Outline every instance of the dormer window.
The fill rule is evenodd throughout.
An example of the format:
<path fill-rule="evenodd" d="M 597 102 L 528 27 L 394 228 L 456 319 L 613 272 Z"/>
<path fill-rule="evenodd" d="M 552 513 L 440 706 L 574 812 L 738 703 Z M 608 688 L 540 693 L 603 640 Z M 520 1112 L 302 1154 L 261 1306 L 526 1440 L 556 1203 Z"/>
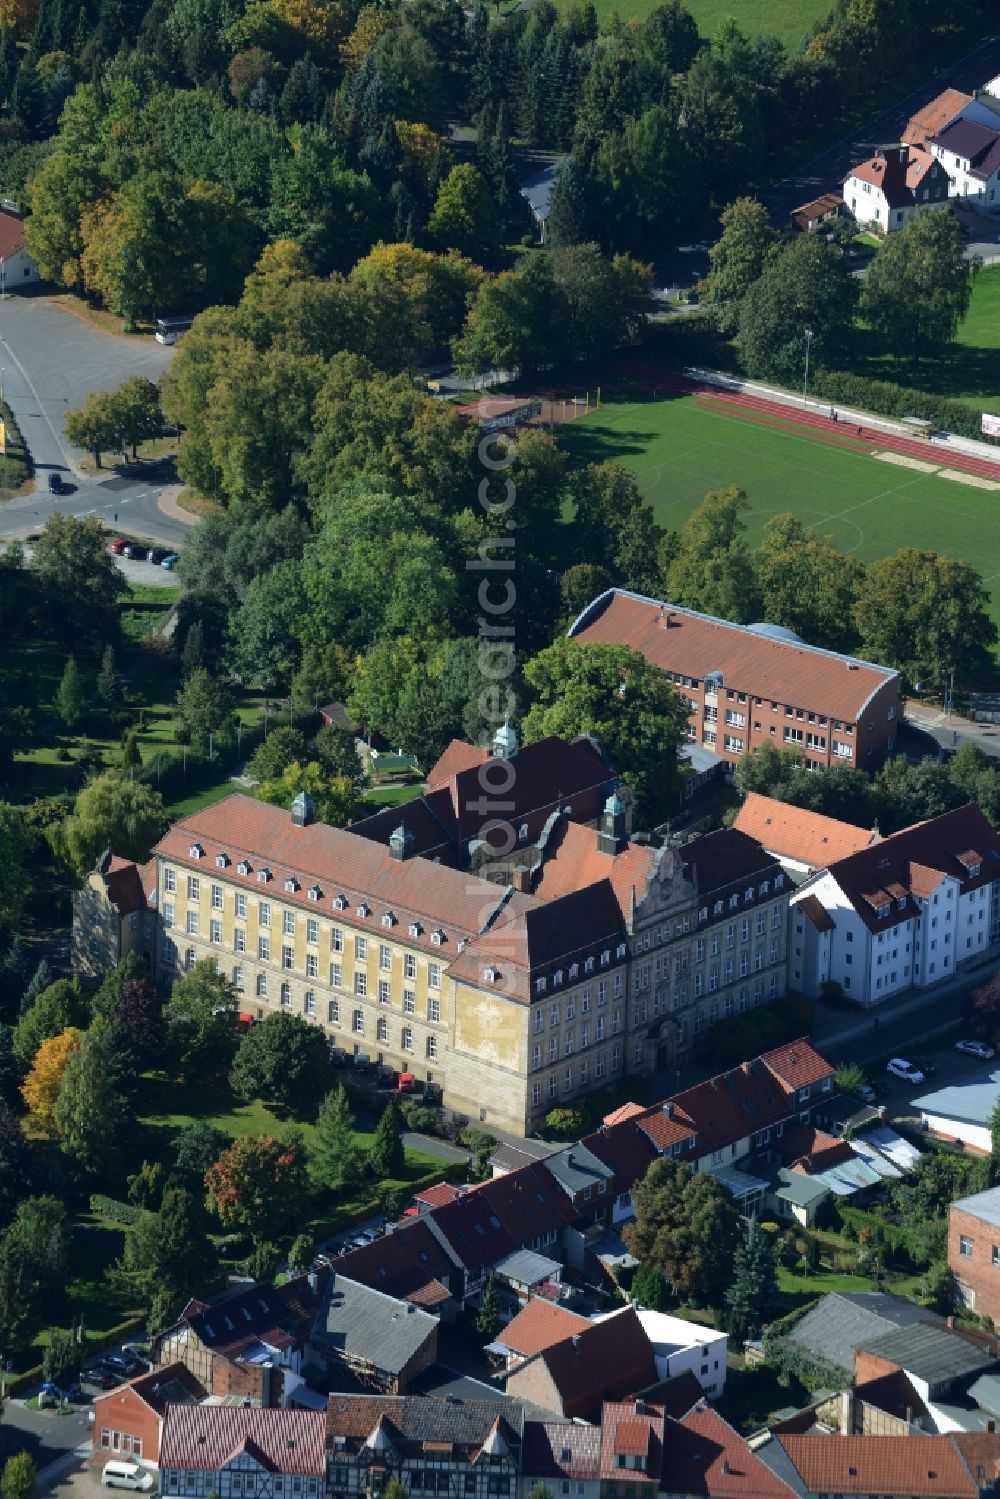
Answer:
<path fill-rule="evenodd" d="M 446 933 L 441 929 L 436 929 L 431 934 L 431 943 L 435 946 L 441 946 L 446 939 Z"/>
<path fill-rule="evenodd" d="M 381 923 L 383 927 L 390 928 L 396 924 L 396 919 L 395 914 L 391 911 L 385 911 L 381 918 Z"/>
<path fill-rule="evenodd" d="M 780 890 L 783 886 L 784 882 L 784 875 L 780 873 L 775 875 L 774 880 L 774 887 L 776 891 Z"/>
<path fill-rule="evenodd" d="M 267 883 L 271 878 L 271 871 L 265 867 L 257 871 L 257 879 L 259 883 Z"/>
<path fill-rule="evenodd" d="M 247 876 L 252 872 L 250 863 L 245 860 L 241 860 L 237 866 L 237 873 L 242 876 Z"/>
<path fill-rule="evenodd" d="M 556 987 L 561 986 L 563 982 L 563 972 L 561 969 L 555 971 L 553 975 L 553 986 Z"/>
<path fill-rule="evenodd" d="M 616 953 L 618 958 L 621 959 L 625 957 L 627 953 L 627 948 L 625 943 L 622 943 L 617 946 Z"/>
<path fill-rule="evenodd" d="M 291 893 L 297 892 L 299 888 L 299 883 L 294 876 L 289 876 L 284 883 L 284 888 L 286 892 Z"/>
<path fill-rule="evenodd" d="M 343 910 L 347 908 L 348 902 L 346 896 L 342 894 L 338 894 L 333 899 L 332 903 L 335 909 L 339 910 Z"/>
<path fill-rule="evenodd" d="M 500 976 L 499 971 L 495 966 L 488 966 L 484 971 L 483 976 L 485 982 L 492 984 L 498 981 Z"/>
<path fill-rule="evenodd" d="M 699 907 L 698 918 L 699 922 L 707 922 L 709 914 L 707 906 Z"/>
<path fill-rule="evenodd" d="M 529 833 L 528 824 L 526 823 L 519 824 L 518 835 L 518 841 L 523 842 L 527 841 Z"/>
<path fill-rule="evenodd" d="M 906 896 L 897 899 L 897 908 L 901 910 L 905 908 L 906 902 Z"/>
<path fill-rule="evenodd" d="M 589 974 L 594 971 L 595 963 L 593 956 L 588 956 L 584 962 L 584 970 L 585 974 Z"/>
<path fill-rule="evenodd" d="M 601 967 L 607 966 L 610 962 L 611 955 L 609 950 L 604 950 L 600 955 Z"/>
<path fill-rule="evenodd" d="M 752 902 L 754 898 L 754 891 L 752 887 L 748 887 L 744 893 L 744 900 L 747 902 Z"/>
<path fill-rule="evenodd" d="M 881 919 L 888 914 L 889 907 L 888 903 L 878 907 L 876 911 L 877 919 Z"/>
<path fill-rule="evenodd" d="M 418 922 L 410 922 L 408 930 L 410 937 L 417 937 L 421 935 L 423 930 L 421 924 Z"/>
<path fill-rule="evenodd" d="M 713 911 L 716 916 L 722 914 L 724 906 L 722 899 L 718 899 L 714 902 Z"/>
<path fill-rule="evenodd" d="M 322 896 L 322 889 L 317 885 L 310 887 L 307 893 L 307 898 L 312 902 L 318 902 Z"/>
<path fill-rule="evenodd" d="M 572 983 L 578 976 L 579 970 L 579 965 L 576 963 L 572 963 L 569 968 L 569 979 Z"/>
<path fill-rule="evenodd" d="M 230 862 L 229 857 L 225 852 L 217 854 L 215 862 L 217 868 L 223 869 L 227 867 Z"/>
<path fill-rule="evenodd" d="M 535 990 L 536 994 L 543 994 L 546 989 L 546 980 L 544 976 L 536 979 L 535 982 Z"/>
<path fill-rule="evenodd" d="M 760 890 L 759 892 L 761 896 L 765 896 L 769 893 L 770 887 L 769 881 L 763 881 L 760 886 Z"/>
<path fill-rule="evenodd" d="M 969 866 L 969 877 L 976 877 L 980 874 L 982 866 L 981 862 L 977 861 Z"/>
<path fill-rule="evenodd" d="M 198 843 L 193 843 L 189 848 L 189 856 L 193 859 L 198 860 L 202 858 L 204 854 L 204 848 Z"/>
<path fill-rule="evenodd" d="M 371 915 L 371 909 L 366 902 L 361 902 L 356 908 L 356 916 L 360 919 L 365 919 Z"/>

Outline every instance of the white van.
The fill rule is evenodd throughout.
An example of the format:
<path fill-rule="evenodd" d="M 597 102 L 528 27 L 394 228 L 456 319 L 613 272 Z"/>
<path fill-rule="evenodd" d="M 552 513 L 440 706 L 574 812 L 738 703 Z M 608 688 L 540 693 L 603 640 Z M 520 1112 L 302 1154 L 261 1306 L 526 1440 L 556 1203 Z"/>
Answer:
<path fill-rule="evenodd" d="M 147 1491 L 154 1486 L 154 1478 L 150 1471 L 140 1465 L 126 1461 L 112 1460 L 106 1463 L 102 1471 L 102 1483 L 106 1486 L 143 1491 Z"/>

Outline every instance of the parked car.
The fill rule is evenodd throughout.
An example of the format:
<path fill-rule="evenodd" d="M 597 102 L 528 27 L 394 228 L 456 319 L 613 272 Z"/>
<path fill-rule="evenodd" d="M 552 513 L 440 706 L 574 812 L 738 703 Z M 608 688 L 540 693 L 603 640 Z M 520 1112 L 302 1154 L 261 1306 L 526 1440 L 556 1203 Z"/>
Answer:
<path fill-rule="evenodd" d="M 42 1384 L 39 1396 L 39 1406 L 44 1404 L 43 1397 L 52 1397 L 57 1403 L 76 1402 L 83 1400 L 83 1392 L 80 1383 L 75 1381 L 68 1386 L 65 1390 L 61 1389 L 52 1382 L 46 1381 Z"/>
<path fill-rule="evenodd" d="M 121 555 L 125 552 L 126 542 L 124 539 L 119 537 L 114 539 L 110 544 L 109 551 L 115 555 Z"/>
<path fill-rule="evenodd" d="M 102 1485 L 142 1491 L 147 1491 L 153 1487 L 154 1479 L 150 1470 L 138 1464 L 129 1462 L 113 1460 L 106 1463 L 102 1471 Z"/>
<path fill-rule="evenodd" d="M 118 1376 L 122 1379 L 131 1378 L 145 1370 L 146 1366 L 144 1362 L 128 1354 L 120 1353 L 106 1355 L 99 1363 L 98 1368 L 107 1373 Z"/>
<path fill-rule="evenodd" d="M 62 491 L 62 483 L 61 476 L 57 473 L 53 472 L 49 472 L 47 476 L 47 482 L 48 492 L 59 495 Z"/>
<path fill-rule="evenodd" d="M 955 1050 L 983 1060 L 994 1058 L 996 1049 L 991 1045 L 980 1040 L 969 1039 L 956 1042 Z"/>
<path fill-rule="evenodd" d="M 163 559 L 169 554 L 166 548 L 152 547 L 148 549 L 147 560 L 151 563 L 158 565 L 162 565 Z"/>
<path fill-rule="evenodd" d="M 862 1100 L 869 1104 L 873 1104 L 876 1100 L 878 1095 L 874 1086 L 868 1083 L 864 1083 L 858 1090 L 859 1095 Z"/>
<path fill-rule="evenodd" d="M 399 1074 L 396 1086 L 399 1093 L 412 1093 L 416 1091 L 417 1087 L 417 1081 L 413 1074 L 405 1072 Z"/>
<path fill-rule="evenodd" d="M 124 546 L 123 555 L 130 560 L 145 560 L 147 555 L 147 547 L 139 543 L 129 542 Z"/>
<path fill-rule="evenodd" d="M 178 560 L 178 555 L 175 553 L 168 553 L 161 561 L 160 566 L 169 570 L 173 570 Z"/>
<path fill-rule="evenodd" d="M 900 1058 L 893 1058 L 886 1064 L 886 1072 L 910 1084 L 922 1084 L 925 1080 L 925 1073 L 907 1060 Z"/>

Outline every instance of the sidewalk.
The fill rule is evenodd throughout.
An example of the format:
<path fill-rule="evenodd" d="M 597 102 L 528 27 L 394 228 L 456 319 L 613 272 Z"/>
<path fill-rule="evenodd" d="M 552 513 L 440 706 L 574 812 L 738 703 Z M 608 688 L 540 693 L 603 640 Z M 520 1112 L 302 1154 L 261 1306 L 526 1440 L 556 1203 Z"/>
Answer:
<path fill-rule="evenodd" d="M 942 1008 L 941 1021 L 942 1028 L 956 1023 L 961 1017 L 961 1007 L 947 1002 L 957 995 L 963 996 L 983 982 L 988 973 L 1000 967 L 1000 951 L 994 950 L 963 969 L 953 979 L 929 989 L 909 992 L 892 1001 L 864 1010 L 859 1008 L 852 1011 L 828 1004 L 822 1000 L 814 1001 L 814 1022 L 811 1035 L 818 1049 L 839 1045 L 864 1037 L 871 1037 L 908 1016 L 927 1010 Z M 923 1032 L 915 1031 L 914 1039 Z"/>
<path fill-rule="evenodd" d="M 164 515 L 186 526 L 193 527 L 198 523 L 199 517 L 191 512 L 181 507 L 177 502 L 178 496 L 184 491 L 187 486 L 178 483 L 164 487 L 157 496 L 157 507 Z"/>

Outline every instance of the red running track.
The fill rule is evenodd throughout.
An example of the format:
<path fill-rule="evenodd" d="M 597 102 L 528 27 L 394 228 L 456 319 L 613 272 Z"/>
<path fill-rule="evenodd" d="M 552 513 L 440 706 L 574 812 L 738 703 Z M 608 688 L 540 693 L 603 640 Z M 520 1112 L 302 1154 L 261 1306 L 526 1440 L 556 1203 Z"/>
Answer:
<path fill-rule="evenodd" d="M 832 439 L 856 452 L 885 450 L 1000 482 L 1000 453 L 995 461 L 974 456 L 922 439 L 908 439 L 862 425 L 860 437 L 856 423 L 833 419 L 819 411 L 805 411 L 797 407 L 745 392 L 727 390 L 690 377 L 669 372 L 634 361 L 624 361 L 619 367 L 622 373 L 649 383 L 655 390 L 698 397 L 699 404 L 727 406 L 746 413 L 748 418 L 781 423 L 785 429 L 796 426 L 828 442 Z"/>

